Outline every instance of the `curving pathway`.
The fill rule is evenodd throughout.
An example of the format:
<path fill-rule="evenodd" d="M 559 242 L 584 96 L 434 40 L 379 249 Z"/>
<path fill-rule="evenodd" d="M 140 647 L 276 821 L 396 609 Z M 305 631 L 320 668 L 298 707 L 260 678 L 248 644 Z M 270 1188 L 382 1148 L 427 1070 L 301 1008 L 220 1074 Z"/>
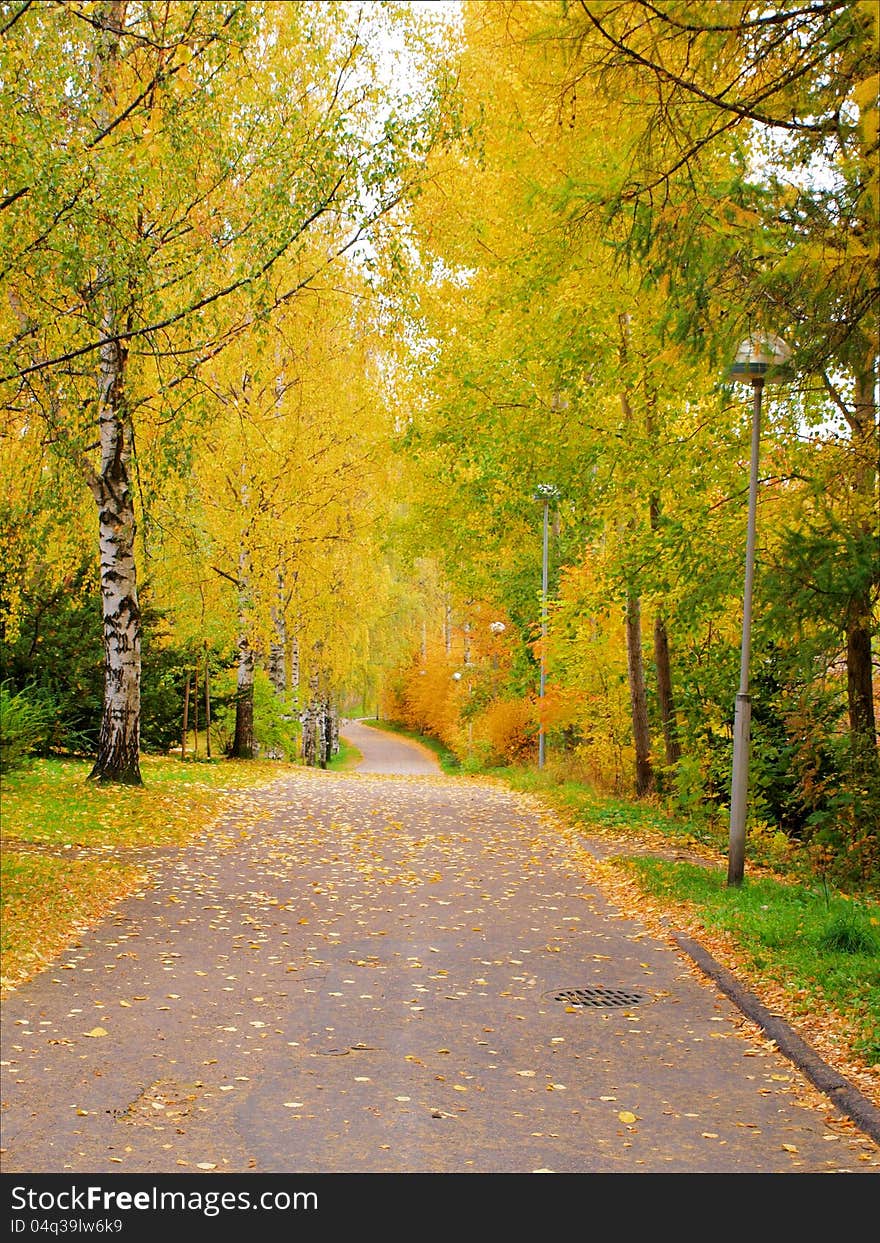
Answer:
<path fill-rule="evenodd" d="M 361 751 L 363 758 L 356 768 L 357 772 L 397 775 L 422 774 L 438 774 L 442 771 L 436 758 L 429 749 L 403 737 L 375 728 L 367 726 L 356 720 L 347 720 L 340 724 L 340 735 Z"/>

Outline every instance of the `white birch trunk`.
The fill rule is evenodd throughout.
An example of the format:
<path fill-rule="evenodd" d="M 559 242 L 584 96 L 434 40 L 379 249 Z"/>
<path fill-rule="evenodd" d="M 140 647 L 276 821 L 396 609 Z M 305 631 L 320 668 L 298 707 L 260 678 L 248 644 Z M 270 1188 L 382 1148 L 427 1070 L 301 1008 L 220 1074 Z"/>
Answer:
<path fill-rule="evenodd" d="M 100 325 L 104 342 L 100 349 L 97 405 L 101 467 L 90 484 L 98 508 L 104 662 L 104 697 L 97 755 L 90 777 L 99 781 L 142 785 L 139 764 L 141 653 L 141 618 L 138 600 L 135 549 L 136 521 L 128 467 L 131 455 L 132 435 L 125 395 L 126 350 L 118 339 L 120 332 L 119 312 L 114 303 L 111 273 L 102 270 L 98 284 L 108 284 Z M 126 3 L 112 2 L 98 10 L 108 27 L 100 38 L 95 60 L 94 79 L 104 99 L 97 113 L 100 125 L 108 120 L 114 105 L 114 77 L 118 52 L 118 31 L 124 23 Z"/>
<path fill-rule="evenodd" d="M 239 593 L 239 630 L 237 642 L 238 654 L 235 733 L 231 753 L 233 757 L 241 759 L 254 759 L 254 688 L 255 654 L 249 640 L 248 609 L 250 578 L 250 564 L 248 550 L 242 545 L 239 555 L 238 587 Z"/>

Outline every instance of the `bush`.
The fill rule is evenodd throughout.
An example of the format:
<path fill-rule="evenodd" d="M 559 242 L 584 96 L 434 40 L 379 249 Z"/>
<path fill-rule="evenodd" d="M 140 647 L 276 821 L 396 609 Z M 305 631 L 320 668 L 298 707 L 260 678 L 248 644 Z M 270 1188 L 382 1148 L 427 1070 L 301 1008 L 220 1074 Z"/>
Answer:
<path fill-rule="evenodd" d="M 9 682 L 4 682 L 0 688 L 0 771 L 5 772 L 25 766 L 31 754 L 45 744 L 51 725 L 51 712 L 47 704 L 25 691 L 16 692 Z"/>
<path fill-rule="evenodd" d="M 483 714 L 480 723 L 480 732 L 484 736 L 488 751 L 487 761 L 492 764 L 513 764 L 526 761 L 532 756 L 536 731 L 535 712 L 531 704 L 521 699 L 494 700 Z"/>
<path fill-rule="evenodd" d="M 880 939 L 868 925 L 865 918 L 861 917 L 855 910 L 847 909 L 832 916 L 818 941 L 819 949 L 825 952 L 874 955 L 880 952 Z"/>

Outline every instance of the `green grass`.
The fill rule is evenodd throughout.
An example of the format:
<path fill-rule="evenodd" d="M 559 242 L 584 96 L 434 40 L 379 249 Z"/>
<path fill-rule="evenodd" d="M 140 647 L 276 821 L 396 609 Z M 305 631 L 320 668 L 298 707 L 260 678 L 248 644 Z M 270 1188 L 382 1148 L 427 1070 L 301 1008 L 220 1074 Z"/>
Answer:
<path fill-rule="evenodd" d="M 276 761 L 243 761 L 181 762 L 179 758 L 144 756 L 140 758 L 144 787 L 104 785 L 87 781 L 92 762 L 78 759 L 47 759 L 33 762 L 28 768 L 11 773 L 2 780 L 2 836 L 8 846 L 14 839 L 51 845 L 88 846 L 130 846 L 171 844 L 186 840 L 221 807 L 223 798 L 231 791 L 258 784 L 281 774 L 286 766 Z"/>
<path fill-rule="evenodd" d="M 680 904 L 695 914 L 706 928 L 731 933 L 756 977 L 784 988 L 802 1014 L 823 1015 L 830 1007 L 848 1019 L 853 1050 L 869 1064 L 880 1064 L 880 904 L 868 899 L 826 895 L 822 887 L 810 887 L 767 877 L 745 880 L 740 888 L 728 888 L 725 873 L 682 861 L 675 862 L 653 858 L 628 858 L 620 864 L 637 878 L 641 890 L 665 904 Z"/>
<path fill-rule="evenodd" d="M 339 749 L 336 755 L 332 757 L 327 766 L 330 771 L 350 771 L 356 768 L 363 758 L 360 750 L 344 740 L 339 739 Z"/>

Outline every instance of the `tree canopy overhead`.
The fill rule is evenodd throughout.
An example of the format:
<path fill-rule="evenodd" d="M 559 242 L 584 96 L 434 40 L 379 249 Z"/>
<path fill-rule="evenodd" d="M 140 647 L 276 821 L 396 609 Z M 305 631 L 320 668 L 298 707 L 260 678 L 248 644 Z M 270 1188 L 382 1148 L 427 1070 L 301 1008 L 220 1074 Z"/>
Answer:
<path fill-rule="evenodd" d="M 260 712 L 290 723 L 306 763 L 324 756 L 334 713 L 383 693 L 388 711 L 437 734 L 473 763 L 532 758 L 539 729 L 555 756 L 600 784 L 726 815 L 742 596 L 751 406 L 728 369 L 742 339 L 769 330 L 791 347 L 794 379 L 767 392 L 758 495 L 753 816 L 808 844 L 827 838 L 874 867 L 864 828 L 880 807 L 877 754 L 878 340 L 880 14 L 866 0 L 795 0 L 769 7 L 746 0 L 473 0 L 451 4 L 110 0 L 65 4 L 0 0 L 0 325 L 3 414 L 4 656 L 15 681 L 67 704 L 60 633 L 101 620 L 92 665 L 75 676 L 103 705 L 89 734 L 98 780 L 138 782 L 143 696 L 152 722 L 177 710 L 196 651 L 229 686 L 236 755 L 260 750 Z M 552 486 L 547 597 L 542 593 L 542 489 Z"/>

